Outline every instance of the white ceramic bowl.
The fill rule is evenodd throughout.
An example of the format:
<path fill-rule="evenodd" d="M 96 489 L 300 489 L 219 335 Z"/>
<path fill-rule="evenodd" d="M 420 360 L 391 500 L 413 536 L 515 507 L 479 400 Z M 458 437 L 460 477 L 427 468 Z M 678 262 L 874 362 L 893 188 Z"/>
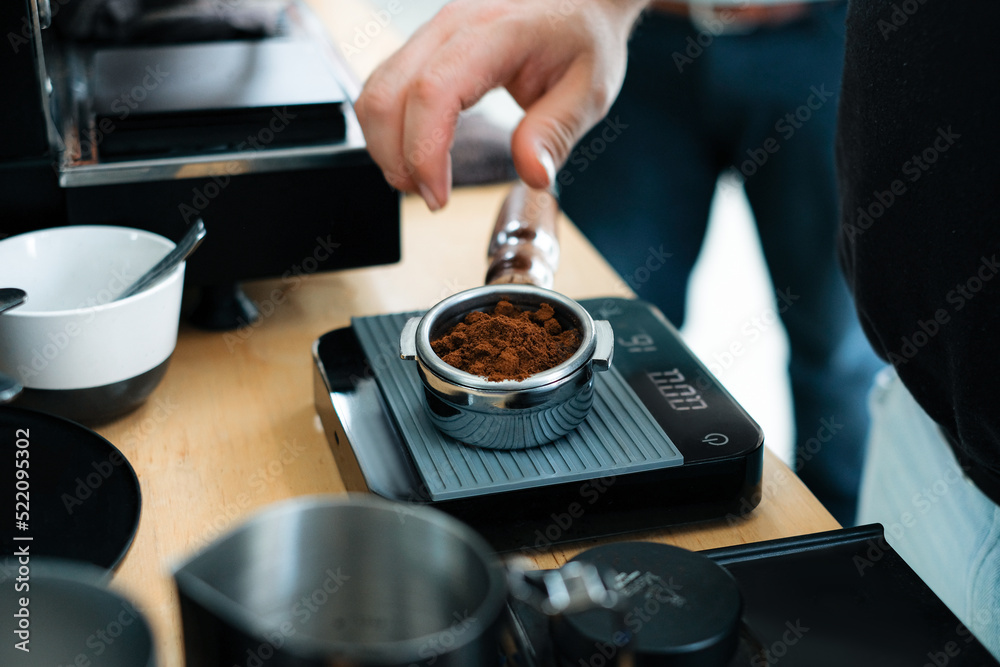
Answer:
<path fill-rule="evenodd" d="M 162 378 L 176 344 L 184 273 L 184 263 L 159 283 L 127 299 L 115 301 L 116 296 L 175 246 L 172 241 L 147 231 L 115 226 L 69 226 L 26 233 L 0 240 L 0 286 L 21 288 L 28 293 L 27 303 L 0 315 L 0 371 L 17 378 L 25 388 L 15 405 L 34 408 L 86 423 L 99 423 L 125 413 L 143 403 Z"/>

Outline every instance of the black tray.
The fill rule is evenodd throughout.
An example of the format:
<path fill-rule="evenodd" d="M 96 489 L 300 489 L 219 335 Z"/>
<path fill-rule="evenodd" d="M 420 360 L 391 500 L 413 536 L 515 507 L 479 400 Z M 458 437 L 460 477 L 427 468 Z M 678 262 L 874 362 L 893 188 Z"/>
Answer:
<path fill-rule="evenodd" d="M 994 666 L 1000 664 L 888 544 L 880 524 L 699 552 L 721 565 L 735 577 L 743 597 L 743 623 L 760 652 L 730 665 L 797 667 L 869 667 L 902 666 L 923 667 Z M 546 621 L 518 602 L 510 607 L 522 640 L 514 664 L 547 667 L 555 664 Z"/>

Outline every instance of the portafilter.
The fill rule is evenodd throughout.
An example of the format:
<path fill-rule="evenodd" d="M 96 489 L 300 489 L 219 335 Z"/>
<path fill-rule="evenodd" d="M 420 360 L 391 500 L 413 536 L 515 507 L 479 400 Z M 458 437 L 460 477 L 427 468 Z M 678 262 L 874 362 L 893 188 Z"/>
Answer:
<path fill-rule="evenodd" d="M 559 206 L 554 194 L 518 182 L 512 187 L 501 208 L 489 245 L 489 265 L 484 286 L 462 291 L 437 303 L 422 316 L 409 319 L 400 335 L 400 358 L 415 361 L 424 390 L 427 416 L 439 430 L 465 444 L 494 449 L 521 449 L 552 442 L 573 430 L 588 416 L 594 400 L 594 372 L 610 368 L 615 340 L 609 322 L 595 319 L 579 303 L 551 289 L 560 251 L 556 231 Z M 580 346 L 566 361 L 521 380 L 492 381 L 451 366 L 433 351 L 431 342 L 447 333 L 473 311 L 491 311 L 502 299 L 523 310 L 535 311 L 545 302 L 552 307 L 563 330 L 574 328 L 579 332 Z"/>

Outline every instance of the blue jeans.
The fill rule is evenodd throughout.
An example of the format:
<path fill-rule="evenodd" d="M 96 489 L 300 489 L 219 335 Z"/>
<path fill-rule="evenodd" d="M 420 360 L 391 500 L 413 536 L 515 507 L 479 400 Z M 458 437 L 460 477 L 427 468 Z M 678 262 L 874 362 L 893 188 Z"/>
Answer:
<path fill-rule="evenodd" d="M 917 404 L 893 370 L 889 368 L 881 373 L 871 394 L 872 427 L 868 458 L 863 476 L 859 513 L 861 523 L 881 523 L 885 528 L 886 540 L 987 648 L 1000 660 L 1000 508 L 964 476 L 939 428 Z"/>
<path fill-rule="evenodd" d="M 842 60 L 845 4 L 823 4 L 793 23 L 740 35 L 700 32 L 685 19 L 653 13 L 644 17 L 630 43 L 630 61 L 622 92 L 607 116 L 579 143 L 559 175 L 562 208 L 641 298 L 654 303 L 678 328 L 683 321 L 688 280 L 703 243 L 712 198 L 720 174 L 731 171 L 741 177 L 753 213 L 790 347 L 789 369 L 796 429 L 796 472 L 842 524 L 853 525 L 868 420 L 865 401 L 874 374 L 881 365 L 861 331 L 835 255 L 838 214 L 833 149 Z"/>

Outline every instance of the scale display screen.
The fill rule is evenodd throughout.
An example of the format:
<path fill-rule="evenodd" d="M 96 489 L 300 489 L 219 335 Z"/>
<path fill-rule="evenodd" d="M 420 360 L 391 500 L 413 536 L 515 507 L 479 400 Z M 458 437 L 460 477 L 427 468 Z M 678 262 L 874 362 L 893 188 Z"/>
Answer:
<path fill-rule="evenodd" d="M 760 428 L 684 343 L 677 331 L 660 312 L 645 302 L 618 298 L 581 301 L 595 319 L 607 319 L 615 332 L 615 351 L 612 363 L 664 431 L 683 453 L 686 462 L 725 457 L 754 449 L 763 442 L 763 434 Z"/>

